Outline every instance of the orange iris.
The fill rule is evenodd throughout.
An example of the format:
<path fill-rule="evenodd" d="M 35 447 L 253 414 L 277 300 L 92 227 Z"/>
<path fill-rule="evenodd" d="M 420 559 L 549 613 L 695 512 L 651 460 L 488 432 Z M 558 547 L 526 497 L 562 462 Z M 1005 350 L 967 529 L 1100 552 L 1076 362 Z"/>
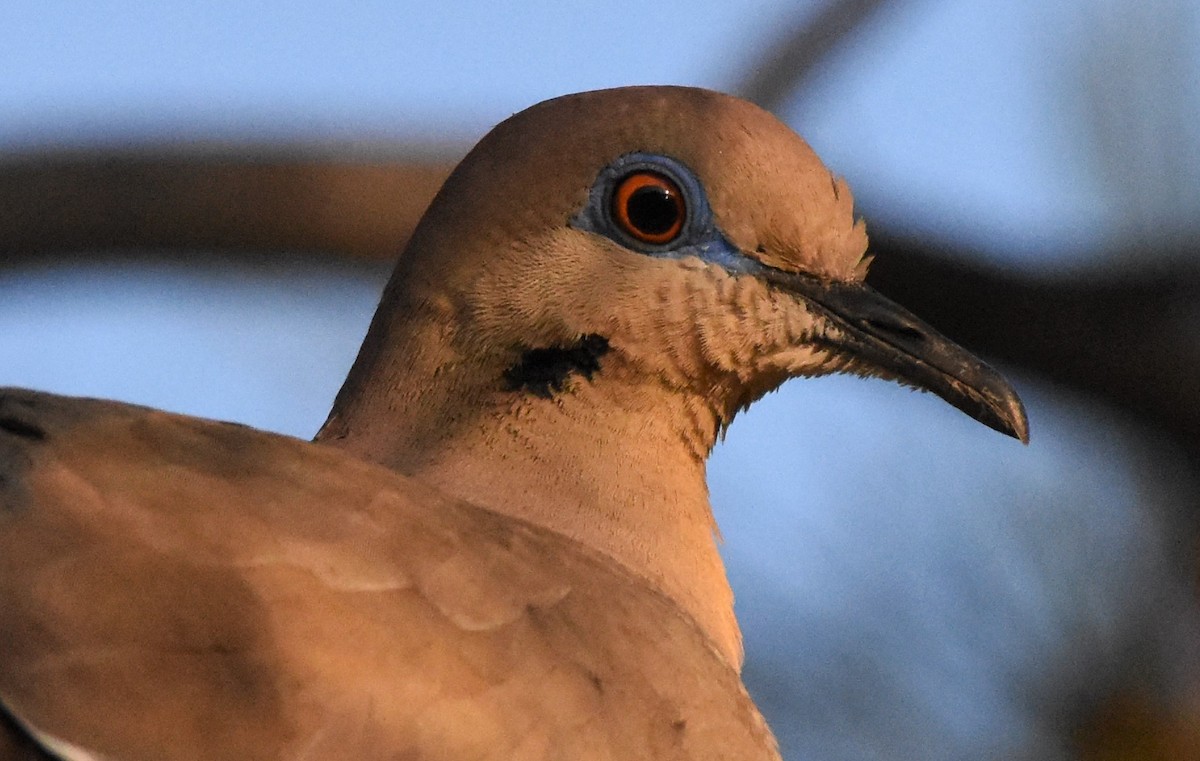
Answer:
<path fill-rule="evenodd" d="M 612 202 L 612 211 L 614 219 L 624 232 L 640 242 L 658 245 L 670 243 L 681 233 L 686 216 L 686 209 L 683 195 L 676 183 L 663 175 L 648 171 L 636 171 L 621 179 L 614 191 Z"/>

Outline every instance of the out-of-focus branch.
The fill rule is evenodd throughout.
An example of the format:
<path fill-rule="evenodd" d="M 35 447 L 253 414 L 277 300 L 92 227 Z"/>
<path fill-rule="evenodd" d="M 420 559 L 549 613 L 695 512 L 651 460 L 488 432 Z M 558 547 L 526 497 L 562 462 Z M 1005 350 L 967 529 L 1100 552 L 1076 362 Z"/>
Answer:
<path fill-rule="evenodd" d="M 759 54 L 753 69 L 735 89 L 740 96 L 772 111 L 777 111 L 787 96 L 797 91 L 817 74 L 835 51 L 851 39 L 877 11 L 885 5 L 886 0 L 831 0 L 825 6 L 796 25 Z"/>
<path fill-rule="evenodd" d="M 189 149 L 26 154 L 0 160 L 0 256 L 7 261 L 65 251 L 140 249 L 218 249 L 261 253 L 276 250 L 316 250 L 358 257 L 380 258 L 394 256 L 453 164 L 447 159 L 409 158 L 428 155 L 425 146 L 393 148 L 394 162 L 376 163 L 314 159 L 277 147 L 213 155 Z M 739 89 L 746 96 L 771 109 L 813 75 L 822 63 L 884 4 L 883 0 L 832 0 L 771 46 Z"/>
<path fill-rule="evenodd" d="M 128 153 L 79 157 L 44 155 L 0 162 L 0 261 L 57 252 L 158 248 L 249 252 L 314 251 L 357 258 L 387 259 L 396 255 L 449 169 L 449 162 L 434 160 L 372 164 L 359 161 Z M 1166 432 L 1200 456 L 1200 345 L 1191 338 L 1197 314 L 1188 305 L 1200 302 L 1200 268 L 1181 265 L 1169 270 L 1132 269 L 1066 277 L 1002 270 L 953 244 L 905 239 L 874 226 L 871 237 L 876 258 L 870 281 L 970 348 L 1121 407 Z M 1200 261 L 1180 250 L 1179 262 Z"/>
<path fill-rule="evenodd" d="M 958 341 L 1011 366 L 1037 373 L 1048 379 L 1124 409 L 1177 440 L 1200 464 L 1200 346 L 1194 328 L 1200 317 L 1200 268 L 1195 265 L 1199 252 L 1177 251 L 1171 268 L 1126 266 L 1110 270 L 1047 275 L 994 267 L 959 246 L 894 237 L 876 228 L 871 237 L 877 257 L 868 280 Z M 1146 261 L 1142 256 L 1113 257 L 1125 261 Z"/>
<path fill-rule="evenodd" d="M 257 251 L 332 251 L 343 256 L 382 258 L 395 256 L 453 164 L 445 159 L 400 160 L 376 164 L 350 160 L 266 157 L 249 150 L 239 155 L 190 154 L 180 151 L 24 155 L 0 161 L 0 258 L 8 260 L 64 251 L 161 248 Z"/>
<path fill-rule="evenodd" d="M 279 148 L 220 153 L 178 150 L 31 154 L 0 160 L 0 262 L 56 252 L 128 249 L 199 249 L 252 252 L 317 251 L 352 257 L 383 259 L 396 255 L 452 165 L 449 159 L 429 158 L 426 146 L 394 146 L 391 160 L 373 163 L 339 158 L 311 158 L 301 151 Z M 871 234 L 877 258 L 870 279 L 971 348 L 1121 407 L 1171 435 L 1200 457 L 1200 346 L 1190 339 L 1193 316 L 1185 307 L 1200 295 L 1200 267 L 1177 267 L 1168 275 L 1142 269 L 1064 278 L 1002 270 L 950 245 L 900 238 L 876 227 Z M 834 0 L 774 45 L 740 91 L 770 108 L 816 73 L 821 63 L 884 5 L 883 0 Z M 1177 261 L 1194 261 L 1193 252 L 1178 251 Z"/>

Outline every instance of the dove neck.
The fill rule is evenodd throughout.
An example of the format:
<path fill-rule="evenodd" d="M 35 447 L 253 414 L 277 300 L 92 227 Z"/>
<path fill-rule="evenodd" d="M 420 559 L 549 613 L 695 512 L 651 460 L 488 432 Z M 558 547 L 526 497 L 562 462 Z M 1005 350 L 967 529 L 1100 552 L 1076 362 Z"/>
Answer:
<path fill-rule="evenodd" d="M 435 486 L 453 496 L 558 532 L 608 555 L 650 581 L 687 611 L 734 667 L 741 668 L 741 637 L 733 612 L 733 598 L 716 544 L 717 538 L 705 478 L 705 461 L 717 433 L 715 414 L 702 397 L 644 380 L 624 364 L 618 346 L 604 354 L 591 378 L 578 373 L 565 376 L 560 389 L 540 394 L 514 385 L 509 371 L 521 357 L 510 354 L 464 359 L 452 328 L 442 318 L 421 319 L 410 312 L 403 318 L 384 325 L 377 319 L 318 439 Z"/>

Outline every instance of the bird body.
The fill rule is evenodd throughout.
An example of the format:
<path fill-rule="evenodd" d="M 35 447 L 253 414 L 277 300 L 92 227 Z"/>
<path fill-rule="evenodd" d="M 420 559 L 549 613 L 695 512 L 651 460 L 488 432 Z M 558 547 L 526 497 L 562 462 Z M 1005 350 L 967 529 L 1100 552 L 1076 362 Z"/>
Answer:
<path fill-rule="evenodd" d="M 687 88 L 625 88 L 557 98 L 518 114 L 491 131 L 449 177 L 398 261 L 359 355 L 315 444 L 119 405 L 9 390 L 0 399 L 0 703 L 13 719 L 10 732 L 65 758 L 559 758 L 775 758 L 775 744 L 740 683 L 741 643 L 704 481 L 706 456 L 735 413 L 790 377 L 845 371 L 890 378 L 932 391 L 986 424 L 1024 440 L 1028 430 L 1019 400 L 1002 377 L 864 284 L 866 239 L 848 190 L 792 131 L 763 110 L 724 95 Z"/>
<path fill-rule="evenodd" d="M 417 482 L 333 449 L 234 425 L 197 420 L 115 403 L 10 391 L 0 396 L 0 479 L 19 483 L 25 499 L 0 509 L 1 693 L 5 707 L 47 747 L 88 749 L 69 758 L 754 758 L 771 747 L 770 735 L 732 668 L 672 601 L 617 564 L 559 534 L 445 496 Z"/>

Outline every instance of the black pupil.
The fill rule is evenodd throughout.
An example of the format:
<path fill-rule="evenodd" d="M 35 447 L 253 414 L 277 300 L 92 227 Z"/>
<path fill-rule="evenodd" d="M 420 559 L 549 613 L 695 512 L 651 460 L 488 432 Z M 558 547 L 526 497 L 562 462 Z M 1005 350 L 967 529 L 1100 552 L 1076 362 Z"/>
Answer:
<path fill-rule="evenodd" d="M 636 190 L 628 197 L 626 212 L 631 225 L 640 232 L 649 235 L 660 235 L 669 231 L 679 221 L 680 211 L 673 192 L 663 187 L 647 186 Z"/>

